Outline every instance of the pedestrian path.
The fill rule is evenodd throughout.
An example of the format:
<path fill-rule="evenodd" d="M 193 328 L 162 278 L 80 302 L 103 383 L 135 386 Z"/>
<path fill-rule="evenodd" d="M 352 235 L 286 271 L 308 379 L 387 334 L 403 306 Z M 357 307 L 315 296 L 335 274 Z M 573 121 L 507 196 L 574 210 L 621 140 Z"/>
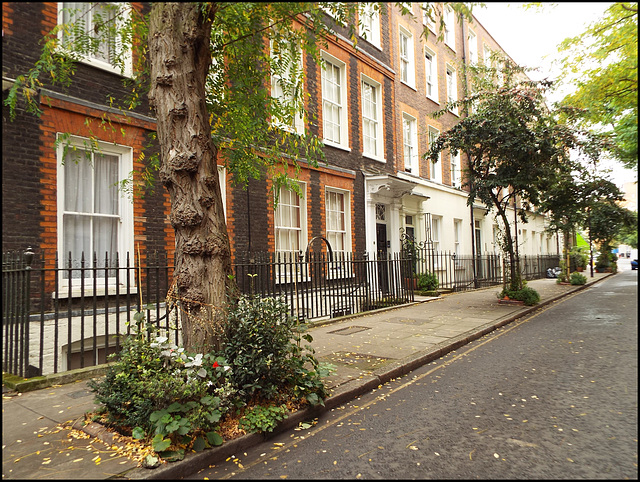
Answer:
<path fill-rule="evenodd" d="M 292 415 L 282 424 L 282 429 L 295 426 L 300 422 L 353 399 L 387 381 L 406 373 L 470 342 L 497 328 L 578 290 L 585 289 L 611 275 L 607 273 L 595 273 L 593 279 L 586 273 L 588 282 L 585 286 L 558 285 L 555 279 L 533 280 L 528 284 L 541 295 L 541 303 L 534 307 L 498 304 L 497 295 L 500 287 L 443 295 L 437 298 L 423 298 L 410 305 L 314 323 L 310 329 L 316 359 L 334 364 L 337 370 L 325 380 L 330 392 L 323 409 L 309 409 Z M 3 479 L 105 479 L 115 477 L 135 479 L 150 478 L 175 478 L 192 473 L 247 447 L 265 441 L 264 436 L 255 434 L 245 436 L 214 449 L 187 455 L 183 461 L 163 465 L 156 469 L 144 469 L 112 448 L 116 440 L 96 425 L 87 429 L 91 434 L 69 430 L 74 421 L 83 421 L 84 414 L 96 408 L 86 380 L 78 380 L 28 392 L 3 390 L 2 430 L 3 456 Z"/>

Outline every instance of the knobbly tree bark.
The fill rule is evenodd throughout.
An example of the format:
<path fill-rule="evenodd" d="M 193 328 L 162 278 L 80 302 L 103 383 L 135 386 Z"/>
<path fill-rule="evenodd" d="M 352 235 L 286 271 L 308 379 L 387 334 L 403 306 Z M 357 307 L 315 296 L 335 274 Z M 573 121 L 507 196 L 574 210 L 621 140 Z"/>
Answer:
<path fill-rule="evenodd" d="M 154 3 L 150 14 L 148 39 L 151 87 L 149 97 L 157 119 L 157 132 L 161 156 L 160 178 L 170 195 L 171 206 L 170 221 L 175 231 L 176 244 L 175 249 L 174 287 L 179 308 L 184 348 L 195 351 L 219 349 L 228 297 L 233 291 L 230 249 L 216 164 L 217 149 L 211 138 L 211 128 L 205 102 L 205 82 L 211 62 L 210 41 L 212 18 L 215 14 L 215 7 L 203 7 L 193 3 Z"/>

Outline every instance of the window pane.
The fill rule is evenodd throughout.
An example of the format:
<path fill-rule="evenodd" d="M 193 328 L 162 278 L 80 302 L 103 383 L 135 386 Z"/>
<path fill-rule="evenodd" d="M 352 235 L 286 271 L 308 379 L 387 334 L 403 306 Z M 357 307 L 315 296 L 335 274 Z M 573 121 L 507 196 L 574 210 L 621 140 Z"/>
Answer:
<path fill-rule="evenodd" d="M 108 254 L 110 266 L 114 265 L 114 258 L 117 251 L 117 236 L 118 222 L 117 218 L 102 218 L 98 217 L 94 219 L 93 226 L 93 236 L 95 248 L 95 252 L 97 259 L 98 267 L 104 267 L 105 257 L 105 253 Z M 101 278 L 105 273 L 99 273 Z"/>
<path fill-rule="evenodd" d="M 95 212 L 105 214 L 118 214 L 118 200 L 119 200 L 117 183 L 118 181 L 118 157 L 113 155 L 96 154 L 95 157 Z"/>
<path fill-rule="evenodd" d="M 65 179 L 65 202 L 64 200 L 65 211 L 92 213 L 92 170 L 90 158 L 86 158 L 87 153 L 83 150 L 73 150 L 70 147 L 65 157 L 64 173 Z"/>
<path fill-rule="evenodd" d="M 81 256 L 84 252 L 85 262 L 85 266 L 89 266 L 92 258 L 91 239 L 91 217 L 85 216 L 66 214 L 63 217 L 63 252 L 61 258 L 61 265 L 66 268 L 69 261 L 69 253 L 71 253 L 72 267 L 80 267 Z M 80 272 L 72 272 L 72 278 L 80 278 Z M 64 272 L 64 278 L 68 278 L 68 273 Z"/>
<path fill-rule="evenodd" d="M 340 68 L 326 61 L 325 68 L 322 72 L 323 118 L 323 131 L 324 139 L 337 143 L 341 142 L 340 130 L 341 118 L 341 100 L 342 96 L 340 82 Z"/>

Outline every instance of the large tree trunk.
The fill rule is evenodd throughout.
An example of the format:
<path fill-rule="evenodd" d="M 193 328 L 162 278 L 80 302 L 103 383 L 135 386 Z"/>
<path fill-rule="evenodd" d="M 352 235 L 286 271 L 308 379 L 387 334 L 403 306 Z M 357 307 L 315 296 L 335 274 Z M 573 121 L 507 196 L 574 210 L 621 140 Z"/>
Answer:
<path fill-rule="evenodd" d="M 225 221 L 216 163 L 216 148 L 212 141 L 210 123 L 205 101 L 205 81 L 211 62 L 209 47 L 213 11 L 192 3 L 153 3 L 149 23 L 149 54 L 151 82 L 149 97 L 156 114 L 161 159 L 160 178 L 170 195 L 171 207 L 170 221 L 175 231 L 176 243 L 174 281 L 179 302 L 181 325 L 184 347 L 190 350 L 207 351 L 219 348 L 221 331 L 224 323 L 228 296 L 232 289 L 230 248 Z"/>

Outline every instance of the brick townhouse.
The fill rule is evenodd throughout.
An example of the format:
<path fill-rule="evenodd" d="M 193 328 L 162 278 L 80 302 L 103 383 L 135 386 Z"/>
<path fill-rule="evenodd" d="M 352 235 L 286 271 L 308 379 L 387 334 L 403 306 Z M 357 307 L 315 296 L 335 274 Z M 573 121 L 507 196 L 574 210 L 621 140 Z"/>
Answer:
<path fill-rule="evenodd" d="M 435 120 L 430 115 L 465 92 L 461 64 L 484 61 L 491 50 L 503 50 L 479 22 L 458 19 L 448 7 L 442 10 L 446 26 L 444 42 L 436 41 L 435 27 L 423 16 L 419 3 L 411 4 L 414 19 L 403 16 L 393 4 L 386 4 L 386 16 L 367 8 L 356 49 L 350 41 L 347 28 L 336 25 L 328 12 L 325 19 L 336 29 L 323 50 L 324 69 L 308 58 L 303 59 L 307 108 L 318 120 L 307 127 L 323 141 L 327 163 L 314 168 L 302 163 L 299 180 L 303 197 L 288 191 L 280 193 L 280 203 L 274 211 L 269 179 L 249 181 L 248 189 L 233 188 L 219 158 L 219 172 L 233 256 L 248 252 L 304 252 L 311 241 L 324 236 L 336 252 L 382 254 L 400 252 L 403 233 L 435 250 L 465 255 L 497 252 L 497 223 L 482 205 L 467 206 L 464 184 L 464 157 L 443 153 L 436 164 L 421 159 L 435 137 L 460 121 L 461 112 L 450 112 Z M 146 99 L 133 111 L 121 112 L 111 106 L 108 98 L 125 99 L 128 93 L 119 70 L 115 69 L 108 50 L 79 62 L 69 88 L 45 83 L 38 93 L 42 116 L 30 115 L 19 103 L 15 120 L 10 121 L 8 107 L 3 105 L 2 220 L 2 252 L 31 248 L 52 269 L 58 252 L 61 267 L 66 263 L 69 251 L 76 267 L 82 253 L 109 254 L 110 258 L 140 253 L 143 260 L 153 252 L 165 252 L 171 265 L 175 239 L 168 219 L 169 197 L 159 183 L 153 192 L 131 198 L 113 186 L 133 173 L 137 181 L 155 149 L 150 137 L 156 126 Z M 90 29 L 93 14 L 106 14 L 98 4 L 26 3 L 4 2 L 2 8 L 3 101 L 16 77 L 27 72 L 39 58 L 42 38 L 65 19 L 65 7 L 81 8 Z M 534 216 L 519 234 L 522 254 L 556 254 L 556 241 L 544 232 L 544 218 Z M 131 3 L 137 11 L 147 12 L 149 3 Z M 73 162 L 78 156 L 91 157 L 91 163 Z M 95 138 L 98 150 L 87 148 L 87 140 Z M 425 24 L 432 32 L 426 40 L 421 34 Z M 53 280 L 48 278 L 46 291 L 53 291 Z M 60 273 L 60 286 L 64 289 L 65 273 Z M 134 58 L 126 66 L 131 72 Z"/>
<path fill-rule="evenodd" d="M 429 115 L 450 100 L 462 97 L 464 80 L 459 72 L 461 62 L 481 62 L 490 50 L 502 49 L 476 20 L 470 24 L 455 17 L 452 10 L 444 8 L 446 29 L 444 42 L 437 42 L 433 24 L 427 41 L 421 35 L 425 23 L 419 4 L 412 4 L 415 19 L 400 15 L 398 9 L 388 4 L 388 15 L 379 15 L 371 8 L 356 50 L 348 39 L 347 29 L 335 26 L 336 34 L 322 52 L 327 67 L 323 69 L 305 58 L 308 110 L 317 114 L 318 122 L 309 128 L 324 141 L 328 165 L 303 169 L 300 178 L 304 198 L 283 192 L 282 215 L 275 215 L 268 191 L 268 181 L 252 181 L 247 191 L 223 186 L 233 251 L 304 250 L 309 240 L 319 236 L 327 237 L 338 251 L 399 251 L 401 231 L 411 233 L 417 240 L 434 242 L 436 249 L 470 253 L 472 231 L 465 191 L 461 189 L 464 159 L 444 153 L 438 163 L 428 165 L 421 157 L 433 138 L 456 123 L 462 114 L 454 111 L 434 120 Z M 7 106 L 3 110 L 3 250 L 23 249 L 28 245 L 45 252 L 49 260 L 58 252 L 133 252 L 137 242 L 143 253 L 152 250 L 173 251 L 172 229 L 167 222 L 167 195 L 159 187 L 152 196 L 134 197 L 133 203 L 123 198 L 118 203 L 117 219 L 97 213 L 82 217 L 70 214 L 71 180 L 88 179 L 91 173 L 69 163 L 62 167 L 63 143 L 53 144 L 62 136 L 71 134 L 71 143 L 81 150 L 83 141 L 92 136 L 99 140 L 102 154 L 95 165 L 117 163 L 117 168 L 108 175 L 117 181 L 144 167 L 142 158 L 155 122 L 146 103 L 124 117 L 107 105 L 108 96 L 124 99 L 126 92 L 121 76 L 104 56 L 79 63 L 70 88 L 45 85 L 39 94 L 43 114 L 39 119 L 18 109 L 16 121 L 8 122 Z M 14 77 L 27 71 L 39 57 L 40 39 L 62 19 L 62 3 L 3 3 L 3 93 Z M 479 205 L 473 212 L 474 235 L 480 252 L 494 250 L 494 224 Z M 552 252 L 554 243 L 543 233 L 543 221 L 534 218 L 528 226 L 530 235 L 524 251 L 531 254 Z M 104 239 L 76 235 L 91 224 L 117 226 L 117 234 Z M 118 196 L 116 189 L 106 189 L 102 183 L 85 196 Z M 101 126 L 104 114 L 112 112 L 110 127 Z M 134 3 L 136 9 L 149 8 L 140 3 Z"/>

